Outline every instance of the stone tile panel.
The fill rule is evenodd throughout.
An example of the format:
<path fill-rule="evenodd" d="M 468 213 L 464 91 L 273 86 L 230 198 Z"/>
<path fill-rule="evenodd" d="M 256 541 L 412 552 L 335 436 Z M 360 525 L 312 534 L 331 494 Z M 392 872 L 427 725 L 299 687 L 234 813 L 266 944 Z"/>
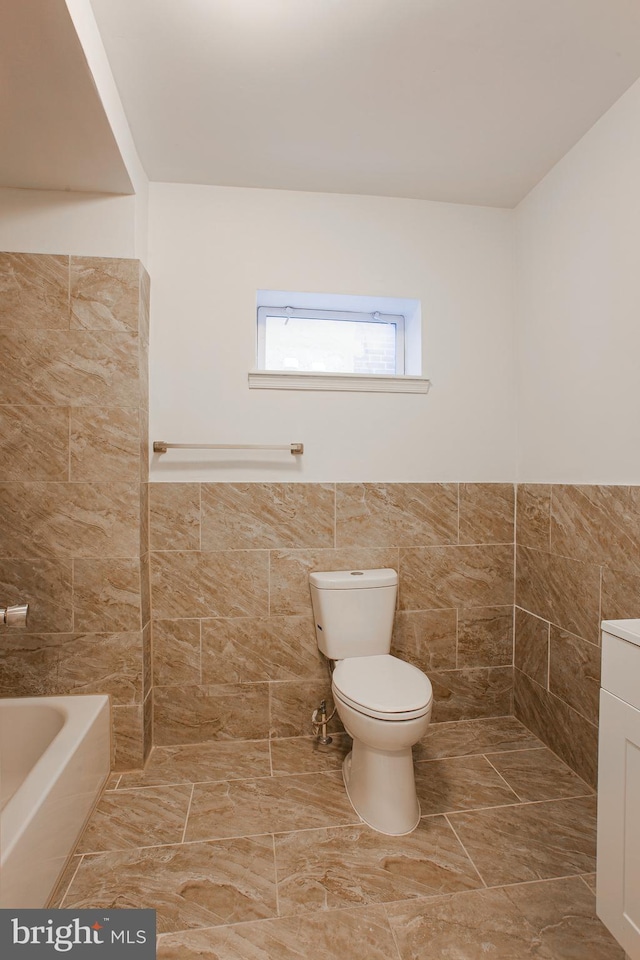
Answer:
<path fill-rule="evenodd" d="M 269 700 L 268 683 L 245 684 L 195 685 L 180 687 L 158 687 L 154 689 L 154 744 L 161 746 L 195 743 L 217 739 L 251 740 L 269 738 Z"/>
<path fill-rule="evenodd" d="M 138 332 L 139 292 L 139 261 L 123 259 L 90 257 L 70 257 L 71 329 L 78 329 Z"/>
<path fill-rule="evenodd" d="M 352 483 L 336 485 L 336 546 L 341 547 L 367 547 L 371 548 L 444 544 L 456 544 L 458 535 L 458 485 L 454 483 Z"/>
<path fill-rule="evenodd" d="M 503 666 L 511 665 L 513 661 L 513 607 L 509 606 L 495 607 L 461 608 L 458 612 L 458 630 L 457 667 Z"/>
<path fill-rule="evenodd" d="M 0 253 L 0 330 L 69 330 L 69 256 L 11 253 Z"/>
<path fill-rule="evenodd" d="M 460 503 L 459 542 L 465 544 L 514 543 L 514 533 L 515 490 L 513 484 L 491 483 L 460 483 L 459 488 Z"/>
<path fill-rule="evenodd" d="M 549 634 L 550 626 L 548 622 L 537 617 L 516 606 L 515 611 L 515 636 L 514 659 L 515 666 L 545 689 L 548 685 L 549 645 Z"/>
<path fill-rule="evenodd" d="M 513 604 L 513 548 L 509 545 L 484 545 L 480 546 L 453 546 L 400 549 L 400 609 L 407 610 L 504 605 Z"/>
<path fill-rule="evenodd" d="M 456 664 L 457 630 L 457 610 L 444 610 L 414 611 L 400 611 L 395 615 L 391 651 L 392 655 L 411 663 L 423 671 L 455 669 Z"/>
<path fill-rule="evenodd" d="M 327 675 L 327 668 L 318 650 L 313 622 L 308 616 L 298 617 L 242 618 L 209 620 L 202 620 L 202 682 L 208 683 L 244 682 L 274 680 L 290 681 L 295 680 L 324 679 Z"/>
<path fill-rule="evenodd" d="M 262 616 L 268 613 L 268 551 L 236 550 L 211 553 L 183 551 L 153 553 L 151 559 L 151 584 L 155 617 L 162 619 L 178 618 Z"/>
<path fill-rule="evenodd" d="M 517 551 L 516 604 L 541 618 L 594 643 L 599 643 L 600 579 L 600 567 L 593 564 L 519 547 Z"/>
<path fill-rule="evenodd" d="M 151 483 L 149 494 L 150 546 L 153 551 L 177 550 L 200 550 L 200 483 Z"/>
<path fill-rule="evenodd" d="M 0 481 L 66 481 L 69 476 L 69 412 L 67 407 L 17 406 L 0 406 Z"/>

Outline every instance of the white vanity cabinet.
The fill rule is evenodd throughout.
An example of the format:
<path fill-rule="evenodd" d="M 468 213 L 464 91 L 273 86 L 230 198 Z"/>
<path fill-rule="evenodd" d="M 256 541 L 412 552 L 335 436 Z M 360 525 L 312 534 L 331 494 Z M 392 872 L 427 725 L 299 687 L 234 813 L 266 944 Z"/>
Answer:
<path fill-rule="evenodd" d="M 640 619 L 602 622 L 602 673 L 600 701 L 598 795 L 597 911 L 598 915 L 623 947 L 631 960 L 640 960 Z"/>

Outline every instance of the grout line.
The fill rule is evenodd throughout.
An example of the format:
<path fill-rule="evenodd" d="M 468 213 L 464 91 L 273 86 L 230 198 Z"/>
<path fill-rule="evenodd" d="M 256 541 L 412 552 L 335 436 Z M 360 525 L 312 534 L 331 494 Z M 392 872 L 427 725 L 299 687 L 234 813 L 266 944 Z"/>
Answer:
<path fill-rule="evenodd" d="M 487 885 L 479 870 L 462 841 L 450 820 L 448 816 L 445 813 L 444 818 L 454 834 L 464 852 L 477 874 L 483 886 L 486 888 Z"/>
<path fill-rule="evenodd" d="M 275 839 L 275 835 L 271 834 L 274 863 L 274 885 L 276 905 L 276 915 L 280 917 L 279 891 L 276 848 Z"/>
<path fill-rule="evenodd" d="M 551 651 L 550 636 L 551 622 L 548 622 L 547 633 L 547 677 L 546 688 L 547 692 L 550 692 L 550 667 Z"/>
<path fill-rule="evenodd" d="M 525 801 L 523 799 L 515 789 L 500 772 L 494 765 L 490 760 L 488 755 L 484 754 L 483 757 L 490 765 L 502 780 L 512 793 L 517 797 L 521 804 Z"/>
<path fill-rule="evenodd" d="M 270 738 L 268 742 L 269 754 L 270 777 L 274 776 L 273 764 L 272 747 L 272 739 Z"/>
<path fill-rule="evenodd" d="M 193 797 L 195 789 L 195 783 L 193 783 L 191 791 L 189 801 L 186 813 L 184 826 L 182 836 L 181 844 L 185 843 L 186 832 L 190 814 Z"/>
<path fill-rule="evenodd" d="M 596 896 L 596 891 L 590 886 L 585 878 L 586 875 L 582 874 L 580 875 L 579 875 L 581 880 L 582 880 L 594 897 Z"/>
<path fill-rule="evenodd" d="M 562 803 L 579 799 L 591 799 L 594 795 L 591 793 L 580 793 L 570 796 L 543 800 L 523 801 L 519 803 L 501 804 L 489 806 L 447 811 L 444 816 L 455 816 L 465 814 L 471 814 L 490 811 L 496 811 L 511 808 L 520 810 L 525 806 L 540 805 L 554 803 Z M 437 816 L 438 814 L 426 815 L 423 819 L 429 816 Z"/>
<path fill-rule="evenodd" d="M 75 878 L 77 874 L 81 864 L 84 858 L 84 854 L 79 855 L 78 863 L 68 884 L 66 885 L 64 893 L 60 899 L 60 909 L 63 908 L 64 901 Z"/>
<path fill-rule="evenodd" d="M 402 956 L 399 943 L 396 934 L 395 930 L 386 907 L 393 901 L 389 902 L 386 901 L 382 903 L 383 909 L 388 926 L 391 932 L 392 938 L 396 949 L 398 960 L 402 960 Z M 403 901 L 395 901 L 399 903 Z"/>

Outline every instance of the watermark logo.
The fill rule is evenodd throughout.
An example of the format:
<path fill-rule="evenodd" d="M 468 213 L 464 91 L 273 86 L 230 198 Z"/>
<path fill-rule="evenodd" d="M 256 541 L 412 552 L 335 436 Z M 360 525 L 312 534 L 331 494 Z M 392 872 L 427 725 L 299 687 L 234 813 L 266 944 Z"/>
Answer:
<path fill-rule="evenodd" d="M 0 914 L 0 957 L 5 960 L 44 960 L 51 957 L 70 956 L 75 960 L 107 960 L 111 958 L 125 960 L 156 960 L 156 911 L 148 909 L 114 910 L 61 910 L 1 909 Z"/>

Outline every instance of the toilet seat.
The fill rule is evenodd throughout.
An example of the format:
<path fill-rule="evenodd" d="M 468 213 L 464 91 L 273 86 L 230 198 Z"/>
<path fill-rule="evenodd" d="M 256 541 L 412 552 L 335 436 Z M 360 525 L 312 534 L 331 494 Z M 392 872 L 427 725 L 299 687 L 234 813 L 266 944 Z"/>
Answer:
<path fill-rule="evenodd" d="M 337 698 L 357 711 L 371 717 L 392 722 L 415 719 L 423 716 L 429 712 L 433 696 L 432 686 L 427 676 L 416 667 L 389 654 L 373 656 L 348 658 L 338 662 L 333 673 L 333 692 Z"/>

